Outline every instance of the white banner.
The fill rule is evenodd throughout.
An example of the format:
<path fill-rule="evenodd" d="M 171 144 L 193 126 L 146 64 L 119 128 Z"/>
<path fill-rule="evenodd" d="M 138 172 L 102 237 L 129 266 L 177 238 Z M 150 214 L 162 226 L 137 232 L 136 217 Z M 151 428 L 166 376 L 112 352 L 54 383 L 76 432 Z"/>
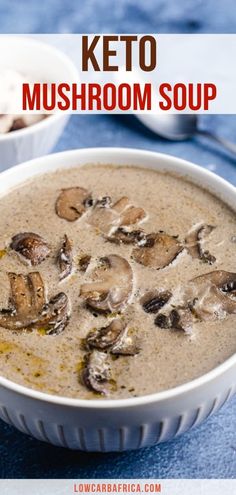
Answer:
<path fill-rule="evenodd" d="M 165 495 L 231 495 L 236 492 L 236 480 L 224 480 L 184 479 L 180 480 L 176 479 L 165 479 L 161 480 L 151 479 L 139 479 L 141 480 L 131 479 L 108 480 L 98 479 L 92 480 L 86 479 L 74 480 L 68 479 L 56 480 L 31 480 L 0 480 L 0 495 L 65 495 L 78 493 L 79 495 L 107 493 L 113 494 L 142 493 L 161 493 Z"/>
<path fill-rule="evenodd" d="M 38 113 L 46 112 L 89 113 L 177 113 L 236 114 L 236 100 L 235 96 L 236 82 L 236 35 L 187 34 L 181 35 L 148 34 L 130 35 L 78 35 L 0 35 L 0 113 L 10 113 L 19 114 L 31 112 Z"/>

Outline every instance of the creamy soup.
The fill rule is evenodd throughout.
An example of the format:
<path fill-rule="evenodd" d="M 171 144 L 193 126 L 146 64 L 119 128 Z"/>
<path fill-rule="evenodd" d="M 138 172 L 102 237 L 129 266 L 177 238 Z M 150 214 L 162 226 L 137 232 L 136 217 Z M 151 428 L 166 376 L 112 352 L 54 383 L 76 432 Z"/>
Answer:
<path fill-rule="evenodd" d="M 222 202 L 208 192 L 183 179 L 168 174 L 135 167 L 118 166 L 90 165 L 38 176 L 0 198 L 0 374 L 15 382 L 47 393 L 83 399 L 118 398 L 136 397 L 172 388 L 198 377 L 216 367 L 236 351 L 236 277 L 235 273 L 236 227 L 235 214 Z"/>

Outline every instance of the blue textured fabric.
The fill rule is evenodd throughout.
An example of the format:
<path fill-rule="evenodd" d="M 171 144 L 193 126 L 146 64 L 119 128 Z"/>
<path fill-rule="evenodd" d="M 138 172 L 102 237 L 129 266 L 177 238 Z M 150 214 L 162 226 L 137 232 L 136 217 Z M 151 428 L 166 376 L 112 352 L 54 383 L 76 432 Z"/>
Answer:
<path fill-rule="evenodd" d="M 0 474 L 2 478 L 135 478 L 143 477 L 164 478 L 236 478 L 236 397 L 201 426 L 174 441 L 140 451 L 121 454 L 88 454 L 68 451 L 64 449 L 56 448 L 27 437 L 0 421 Z M 236 9 L 235 0 L 226 0 L 222 2 L 214 0 L 152 0 L 145 2 L 141 0 L 48 0 L 0 0 L 0 32 L 23 33 L 110 32 L 157 32 L 188 33 L 218 32 L 234 33 L 236 24 Z M 198 139 L 182 143 L 168 143 L 146 130 L 133 116 L 75 116 L 71 119 L 55 150 L 95 146 L 123 146 L 150 149 L 168 153 L 194 161 L 220 174 L 235 184 L 236 180 L 235 164 L 236 160 L 226 154 L 218 147 L 203 139 Z M 211 128 L 223 136 L 236 140 L 235 116 L 212 116 L 200 118 L 202 127 Z"/>

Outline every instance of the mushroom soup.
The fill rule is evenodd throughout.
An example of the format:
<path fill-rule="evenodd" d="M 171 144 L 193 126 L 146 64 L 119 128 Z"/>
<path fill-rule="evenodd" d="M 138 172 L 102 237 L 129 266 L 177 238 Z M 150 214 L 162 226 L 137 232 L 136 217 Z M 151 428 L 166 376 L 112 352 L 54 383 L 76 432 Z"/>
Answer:
<path fill-rule="evenodd" d="M 1 198 L 0 238 L 0 375 L 26 386 L 57 395 L 82 398 L 121 398 L 144 395 L 173 387 L 198 377 L 221 363 L 236 351 L 236 302 L 235 245 L 236 225 L 235 214 L 222 202 L 206 191 L 178 177 L 141 168 L 91 165 L 42 175 L 28 182 Z"/>

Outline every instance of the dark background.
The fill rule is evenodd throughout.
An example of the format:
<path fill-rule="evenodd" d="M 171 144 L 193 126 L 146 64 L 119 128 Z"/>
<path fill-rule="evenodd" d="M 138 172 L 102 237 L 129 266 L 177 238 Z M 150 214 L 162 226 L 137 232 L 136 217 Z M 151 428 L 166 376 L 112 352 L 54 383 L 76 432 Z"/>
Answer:
<path fill-rule="evenodd" d="M 219 412 L 209 419 L 202 425 L 174 441 L 140 451 L 121 454 L 86 454 L 53 447 L 25 436 L 0 421 L 0 478 L 203 478 L 236 478 L 236 399 L 233 399 Z M 0 33 L 7 33 L 149 33 L 235 33 L 236 25 L 236 4 L 234 0 L 129 0 L 0 0 Z M 235 166 L 236 160 L 202 138 L 182 143 L 171 143 L 164 141 L 145 129 L 134 117 L 97 115 L 91 116 L 81 116 L 73 115 L 55 150 L 96 146 L 125 146 L 155 150 L 179 156 L 193 161 L 220 174 L 235 184 L 236 180 Z M 209 116 L 200 118 L 200 125 L 215 131 L 236 142 L 236 116 Z"/>

